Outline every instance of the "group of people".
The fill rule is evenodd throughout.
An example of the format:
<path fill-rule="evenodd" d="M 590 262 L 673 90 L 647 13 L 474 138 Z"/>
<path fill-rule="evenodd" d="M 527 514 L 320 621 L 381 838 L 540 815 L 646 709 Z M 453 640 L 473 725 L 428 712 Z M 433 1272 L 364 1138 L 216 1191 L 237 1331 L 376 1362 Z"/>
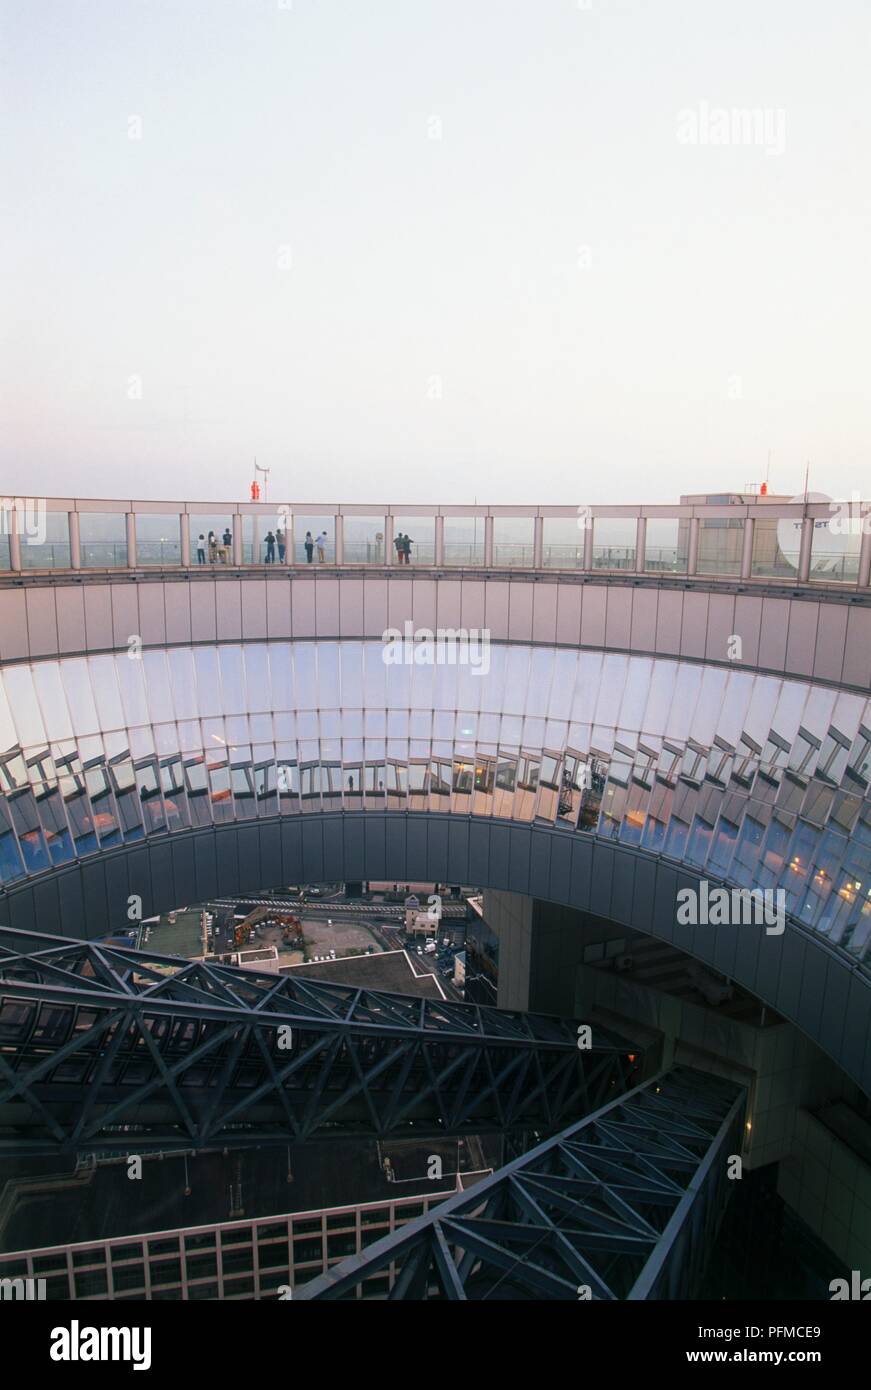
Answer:
<path fill-rule="evenodd" d="M 275 553 L 277 544 L 278 552 L 278 563 L 284 563 L 286 551 L 286 536 L 283 528 L 277 527 L 275 533 L 270 529 L 265 538 L 266 550 L 265 563 L 275 563 L 276 557 Z"/>
<path fill-rule="evenodd" d="M 204 565 L 207 559 L 210 564 L 218 562 L 229 563 L 232 558 L 233 537 L 228 525 L 220 541 L 213 530 L 207 536 L 200 532 L 197 545 L 197 563 Z M 270 528 L 265 537 L 265 564 L 276 563 L 276 549 L 278 563 L 284 563 L 287 543 L 286 533 L 280 526 L 273 532 Z M 307 563 L 312 563 L 316 549 L 319 564 L 325 562 L 328 540 L 327 531 L 323 530 L 314 538 L 310 531 L 306 531 L 303 543 Z M 394 541 L 398 564 L 410 564 L 412 541 L 407 533 L 399 532 Z"/>
<path fill-rule="evenodd" d="M 307 530 L 304 541 L 304 547 L 307 563 L 312 563 L 313 559 L 313 552 L 316 547 L 317 550 L 319 563 L 324 563 L 326 556 L 326 547 L 328 540 L 326 531 L 321 531 L 314 540 L 310 531 Z"/>
<path fill-rule="evenodd" d="M 406 532 L 404 535 L 400 530 L 394 540 L 394 546 L 396 550 L 399 564 L 409 564 L 411 555 L 411 547 L 413 543 Z"/>
<path fill-rule="evenodd" d="M 198 535 L 197 552 L 197 562 L 203 566 L 206 562 L 207 551 L 209 564 L 213 564 L 217 562 L 228 563 L 232 555 L 232 534 L 228 526 L 223 533 L 222 542 L 219 542 L 215 532 L 209 531 L 207 540 L 203 532 Z"/>

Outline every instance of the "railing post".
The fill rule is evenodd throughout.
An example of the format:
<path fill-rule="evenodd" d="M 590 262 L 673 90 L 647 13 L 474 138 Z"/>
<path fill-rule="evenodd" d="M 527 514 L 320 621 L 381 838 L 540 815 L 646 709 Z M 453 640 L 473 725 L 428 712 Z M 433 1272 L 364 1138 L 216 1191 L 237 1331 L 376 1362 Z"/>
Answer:
<path fill-rule="evenodd" d="M 71 568 L 76 571 L 81 569 L 80 519 L 78 513 L 74 511 L 68 514 L 69 528 Z"/>
<path fill-rule="evenodd" d="M 635 564 L 635 573 L 643 573 L 645 569 L 646 547 L 646 518 L 639 516 L 637 520 Z"/>
<path fill-rule="evenodd" d="M 135 522 L 135 514 L 129 511 L 126 515 L 127 568 L 136 568 L 137 562 L 136 527 Z"/>
<path fill-rule="evenodd" d="M 871 582 L 871 510 L 860 520 L 863 527 L 860 544 L 858 583 L 860 587 L 868 587 Z"/>
<path fill-rule="evenodd" d="M 232 562 L 235 567 L 241 567 L 243 562 L 243 545 L 242 522 L 242 515 L 238 511 L 233 514 L 232 545 Z"/>
<path fill-rule="evenodd" d="M 12 571 L 21 571 L 21 540 L 19 528 L 19 514 L 17 504 L 18 499 L 14 499 L 14 503 L 9 515 L 9 545 L 10 567 Z"/>
<path fill-rule="evenodd" d="M 700 521 L 698 517 L 694 516 L 690 519 L 688 550 L 687 573 L 690 576 L 697 574 L 698 564 Z"/>
<path fill-rule="evenodd" d="M 444 567 L 444 515 L 436 515 L 435 520 L 434 551 L 434 562 L 437 567 Z"/>
<path fill-rule="evenodd" d="M 798 581 L 806 584 L 809 580 L 812 553 L 812 547 L 814 524 L 814 518 L 806 515 L 803 519 L 800 546 L 798 572 Z"/>
<path fill-rule="evenodd" d="M 180 562 L 182 567 L 189 568 L 191 564 L 191 550 L 189 521 L 187 513 L 180 513 L 178 520 L 179 524 L 180 546 Z"/>
<path fill-rule="evenodd" d="M 743 580 L 751 578 L 754 536 L 755 530 L 755 519 L 745 516 L 744 521 L 743 544 L 740 575 Z"/>
<path fill-rule="evenodd" d="M 543 516 L 537 515 L 534 519 L 533 546 L 533 566 L 536 570 L 542 568 L 543 562 Z"/>
<path fill-rule="evenodd" d="M 494 519 L 492 515 L 486 515 L 484 519 L 484 564 L 485 568 L 491 568 L 493 564 Z"/>
<path fill-rule="evenodd" d="M 334 518 L 335 540 L 335 561 L 336 565 L 340 565 L 344 563 L 344 528 L 343 523 L 344 519 L 341 514 L 337 514 Z"/>
<path fill-rule="evenodd" d="M 583 530 L 583 569 L 586 571 L 591 571 L 593 567 L 593 549 L 594 519 L 590 514 Z"/>
<path fill-rule="evenodd" d="M 385 564 L 389 566 L 393 564 L 394 560 L 394 518 L 391 513 L 384 517 L 384 532 Z"/>

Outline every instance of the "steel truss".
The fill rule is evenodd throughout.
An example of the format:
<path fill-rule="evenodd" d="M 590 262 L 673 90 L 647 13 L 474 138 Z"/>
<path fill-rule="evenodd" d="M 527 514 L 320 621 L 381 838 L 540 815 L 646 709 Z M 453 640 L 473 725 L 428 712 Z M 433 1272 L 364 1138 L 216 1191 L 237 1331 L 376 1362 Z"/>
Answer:
<path fill-rule="evenodd" d="M 640 1078 L 640 1059 L 625 1041 L 595 1025 L 589 1051 L 578 1048 L 577 1025 L 571 1021 L 321 982 L 0 928 L 0 1154 L 142 1150 L 287 1144 L 318 1137 L 463 1134 L 500 1130 L 552 1131 L 605 1103 Z"/>
<path fill-rule="evenodd" d="M 368 1297 L 413 1300 L 568 1300 L 681 1299 L 695 1295 L 732 1186 L 726 1176 L 727 1155 L 741 1152 L 745 1091 L 735 1083 L 681 1067 L 661 1074 L 458 1195 L 294 1291 L 294 1299 L 350 1299 Z"/>

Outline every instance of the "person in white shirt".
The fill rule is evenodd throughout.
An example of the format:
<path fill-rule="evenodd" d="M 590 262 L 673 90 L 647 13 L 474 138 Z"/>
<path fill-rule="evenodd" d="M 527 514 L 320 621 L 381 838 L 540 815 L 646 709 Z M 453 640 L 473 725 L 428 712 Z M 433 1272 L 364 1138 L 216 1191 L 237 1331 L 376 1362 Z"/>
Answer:
<path fill-rule="evenodd" d="M 316 546 L 318 554 L 318 560 L 320 564 L 325 561 L 325 549 L 327 542 L 327 533 L 323 531 L 316 537 Z"/>

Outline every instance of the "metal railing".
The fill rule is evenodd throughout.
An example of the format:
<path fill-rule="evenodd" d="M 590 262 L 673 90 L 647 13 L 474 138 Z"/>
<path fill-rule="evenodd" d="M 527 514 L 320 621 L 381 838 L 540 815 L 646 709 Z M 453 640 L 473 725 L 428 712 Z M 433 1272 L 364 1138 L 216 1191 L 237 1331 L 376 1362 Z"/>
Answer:
<path fill-rule="evenodd" d="M 786 502 L 768 497 L 728 503 L 570 507 L 413 506 L 214 502 L 174 502 L 96 499 L 0 498 L 0 575 L 70 572 L 207 569 L 219 566 L 250 569 L 333 567 L 515 570 L 716 579 L 867 589 L 871 583 L 871 502 Z"/>

